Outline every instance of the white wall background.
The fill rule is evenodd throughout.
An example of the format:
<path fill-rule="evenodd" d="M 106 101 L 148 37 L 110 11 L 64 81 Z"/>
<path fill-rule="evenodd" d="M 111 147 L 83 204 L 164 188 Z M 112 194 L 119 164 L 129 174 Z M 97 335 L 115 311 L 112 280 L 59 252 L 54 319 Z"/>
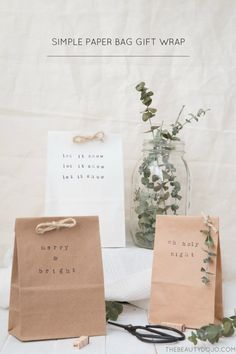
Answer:
<path fill-rule="evenodd" d="M 236 45 L 235 41 L 236 23 L 236 0 L 87 0 L 0 0 L 0 229 L 0 242 L 10 244 L 13 239 L 14 217 L 40 215 L 43 211 L 43 205 L 45 178 L 47 130 L 80 130 L 87 133 L 92 133 L 98 130 L 121 133 L 124 141 L 124 154 L 126 193 L 126 210 L 128 210 L 131 181 L 131 172 L 139 155 L 145 129 L 140 116 L 141 105 L 134 86 L 143 79 L 156 94 L 154 102 L 158 108 L 160 120 L 170 121 L 175 119 L 182 105 L 186 103 L 187 111 L 195 112 L 200 107 L 211 108 L 207 118 L 185 129 L 186 152 L 192 176 L 192 213 L 197 214 L 202 210 L 209 214 L 221 216 L 221 237 L 225 278 L 232 279 L 236 277 L 235 245 L 236 229 L 235 217 L 236 213 L 236 121 L 235 117 L 236 101 Z M 165 49 L 170 53 L 190 54 L 191 58 L 76 58 L 66 59 L 45 57 L 53 52 L 49 45 L 49 38 L 56 35 L 94 36 L 147 37 L 187 37 L 185 48 Z M 120 48 L 116 53 L 143 54 L 149 53 L 143 48 L 134 52 L 129 48 Z M 110 48 L 95 51 L 100 54 L 111 53 Z"/>

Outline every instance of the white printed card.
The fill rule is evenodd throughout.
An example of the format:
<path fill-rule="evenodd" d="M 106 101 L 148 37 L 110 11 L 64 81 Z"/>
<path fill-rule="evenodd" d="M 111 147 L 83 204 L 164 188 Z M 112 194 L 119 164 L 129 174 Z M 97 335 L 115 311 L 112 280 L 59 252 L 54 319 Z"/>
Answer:
<path fill-rule="evenodd" d="M 116 134 L 105 134 L 103 141 L 94 139 L 77 143 L 73 141 L 74 136 L 78 136 L 78 132 L 60 131 L 50 131 L 48 136 L 47 174 L 46 199 L 45 211 L 47 216 L 88 215 L 99 215 L 101 243 L 103 247 L 125 247 L 125 241 L 124 191 L 123 162 L 122 145 L 121 137 Z"/>

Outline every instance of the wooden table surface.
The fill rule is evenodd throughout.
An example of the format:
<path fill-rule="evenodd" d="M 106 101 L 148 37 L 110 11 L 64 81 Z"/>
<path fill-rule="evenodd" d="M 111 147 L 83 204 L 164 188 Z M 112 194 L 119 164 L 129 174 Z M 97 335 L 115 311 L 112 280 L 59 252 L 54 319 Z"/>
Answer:
<path fill-rule="evenodd" d="M 168 344 L 156 345 L 143 343 L 125 331 L 121 329 L 108 325 L 107 336 L 95 337 L 90 338 L 90 344 L 80 350 L 81 353 L 86 354 L 145 354 L 189 352 L 197 353 L 212 352 L 227 352 L 236 353 L 236 337 L 229 338 L 221 340 L 216 346 L 201 344 L 195 347 L 187 340 L 178 344 Z M 29 342 L 21 342 L 7 333 L 8 311 L 6 310 L 0 310 L 0 354 L 51 354 L 58 353 L 69 354 L 79 352 L 73 345 L 75 339 L 56 340 Z M 119 322 L 126 324 L 147 324 L 147 313 L 146 311 L 131 305 L 125 305 L 124 311 L 119 318 Z M 186 334 L 187 336 L 190 332 L 188 330 Z"/>

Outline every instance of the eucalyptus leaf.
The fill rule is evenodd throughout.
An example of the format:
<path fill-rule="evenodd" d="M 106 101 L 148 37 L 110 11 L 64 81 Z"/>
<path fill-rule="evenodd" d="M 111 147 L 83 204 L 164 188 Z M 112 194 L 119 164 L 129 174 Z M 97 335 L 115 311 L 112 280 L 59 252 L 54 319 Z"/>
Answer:
<path fill-rule="evenodd" d="M 179 208 L 179 206 L 175 204 L 173 204 L 170 206 L 172 211 L 176 212 Z"/>
<path fill-rule="evenodd" d="M 148 241 L 153 241 L 154 239 L 154 235 L 155 237 L 154 233 L 148 233 L 145 235 Z"/>
<path fill-rule="evenodd" d="M 171 176 L 164 170 L 162 172 L 163 177 L 164 181 L 165 179 L 169 180 Z"/>
<path fill-rule="evenodd" d="M 136 86 L 136 90 L 138 91 L 142 91 L 145 86 L 145 82 L 141 82 Z"/>
<path fill-rule="evenodd" d="M 214 242 L 211 236 L 212 235 L 208 235 L 205 241 L 205 244 L 210 248 L 214 246 Z"/>
<path fill-rule="evenodd" d="M 210 281 L 208 278 L 209 277 L 204 276 L 201 278 L 203 283 L 207 285 Z"/>
<path fill-rule="evenodd" d="M 152 175 L 152 181 L 155 182 L 160 179 L 159 176 L 156 175 Z"/>
<path fill-rule="evenodd" d="M 148 106 L 152 103 L 152 99 L 148 96 L 149 97 L 145 97 L 142 101 L 144 105 Z"/>
<path fill-rule="evenodd" d="M 146 178 L 150 177 L 151 173 L 150 169 L 145 169 L 143 173 L 145 178 Z"/>
<path fill-rule="evenodd" d="M 230 318 L 233 322 L 234 327 L 236 328 L 236 316 L 231 316 Z"/>
<path fill-rule="evenodd" d="M 224 337 L 229 337 L 233 335 L 234 333 L 234 329 L 233 322 L 229 319 L 224 319 L 225 321 L 223 323 L 223 333 L 222 333 Z"/>
<path fill-rule="evenodd" d="M 142 120 L 145 122 L 149 119 L 155 115 L 151 113 L 148 111 L 146 112 L 144 112 L 142 116 Z"/>
<path fill-rule="evenodd" d="M 209 325 L 206 332 L 206 337 L 208 341 L 212 344 L 213 344 L 219 341 L 219 340 L 221 333 L 221 326 L 213 325 Z"/>
<path fill-rule="evenodd" d="M 175 188 L 175 189 L 177 192 L 181 190 L 181 187 L 179 182 L 178 181 L 174 181 L 176 182 L 173 182 L 173 184 Z"/>
<path fill-rule="evenodd" d="M 153 114 L 157 112 L 157 110 L 158 109 L 154 108 L 149 107 L 148 109 L 152 114 L 153 112 Z M 159 126 L 158 125 L 158 127 L 159 127 Z"/>
<path fill-rule="evenodd" d="M 207 339 L 207 333 L 206 328 L 203 327 L 199 329 L 196 331 L 195 338 L 196 336 L 199 340 L 203 341 L 206 341 Z"/>
<path fill-rule="evenodd" d="M 164 192 L 163 198 L 164 200 L 168 200 L 168 199 L 170 195 L 170 194 L 171 193 L 167 192 L 165 194 Z"/>
<path fill-rule="evenodd" d="M 115 321 L 117 320 L 119 315 L 122 313 L 123 309 L 123 305 L 121 303 L 113 301 L 107 301 L 105 302 L 106 308 L 106 318 L 107 322 L 109 320 Z"/>
<path fill-rule="evenodd" d="M 154 191 L 156 192 L 160 191 L 162 187 L 161 184 L 157 184 L 159 185 L 154 186 Z"/>
<path fill-rule="evenodd" d="M 142 177 L 141 182 L 143 183 L 141 184 L 147 185 L 149 181 L 148 178 Z"/>
<path fill-rule="evenodd" d="M 197 345 L 197 341 L 198 343 L 197 338 L 197 336 L 192 330 L 191 334 L 192 335 L 188 337 L 189 341 L 190 341 L 195 345 Z"/>
<path fill-rule="evenodd" d="M 206 250 L 202 250 L 208 254 L 208 256 L 217 256 L 215 252 L 213 252 Z"/>

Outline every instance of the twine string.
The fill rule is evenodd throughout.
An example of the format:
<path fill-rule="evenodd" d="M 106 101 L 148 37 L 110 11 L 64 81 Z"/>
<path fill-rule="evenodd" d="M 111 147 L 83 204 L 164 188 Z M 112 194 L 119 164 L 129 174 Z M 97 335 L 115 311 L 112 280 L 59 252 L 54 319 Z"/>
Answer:
<path fill-rule="evenodd" d="M 76 224 L 76 220 L 72 218 L 65 218 L 67 219 L 63 219 L 56 221 L 47 222 L 38 224 L 35 229 L 36 233 L 39 234 L 43 234 L 54 230 L 58 230 L 64 228 L 71 228 L 75 226 Z"/>
<path fill-rule="evenodd" d="M 202 216 L 203 216 L 205 225 L 209 227 L 216 233 L 218 233 L 218 230 L 214 225 L 211 220 L 209 216 L 206 216 L 204 212 L 201 212 Z"/>
<path fill-rule="evenodd" d="M 104 132 L 100 131 L 94 134 L 95 135 L 81 136 L 79 135 L 74 137 L 73 140 L 74 143 L 85 143 L 91 141 L 99 141 L 104 142 L 104 136 L 105 136 Z"/>

